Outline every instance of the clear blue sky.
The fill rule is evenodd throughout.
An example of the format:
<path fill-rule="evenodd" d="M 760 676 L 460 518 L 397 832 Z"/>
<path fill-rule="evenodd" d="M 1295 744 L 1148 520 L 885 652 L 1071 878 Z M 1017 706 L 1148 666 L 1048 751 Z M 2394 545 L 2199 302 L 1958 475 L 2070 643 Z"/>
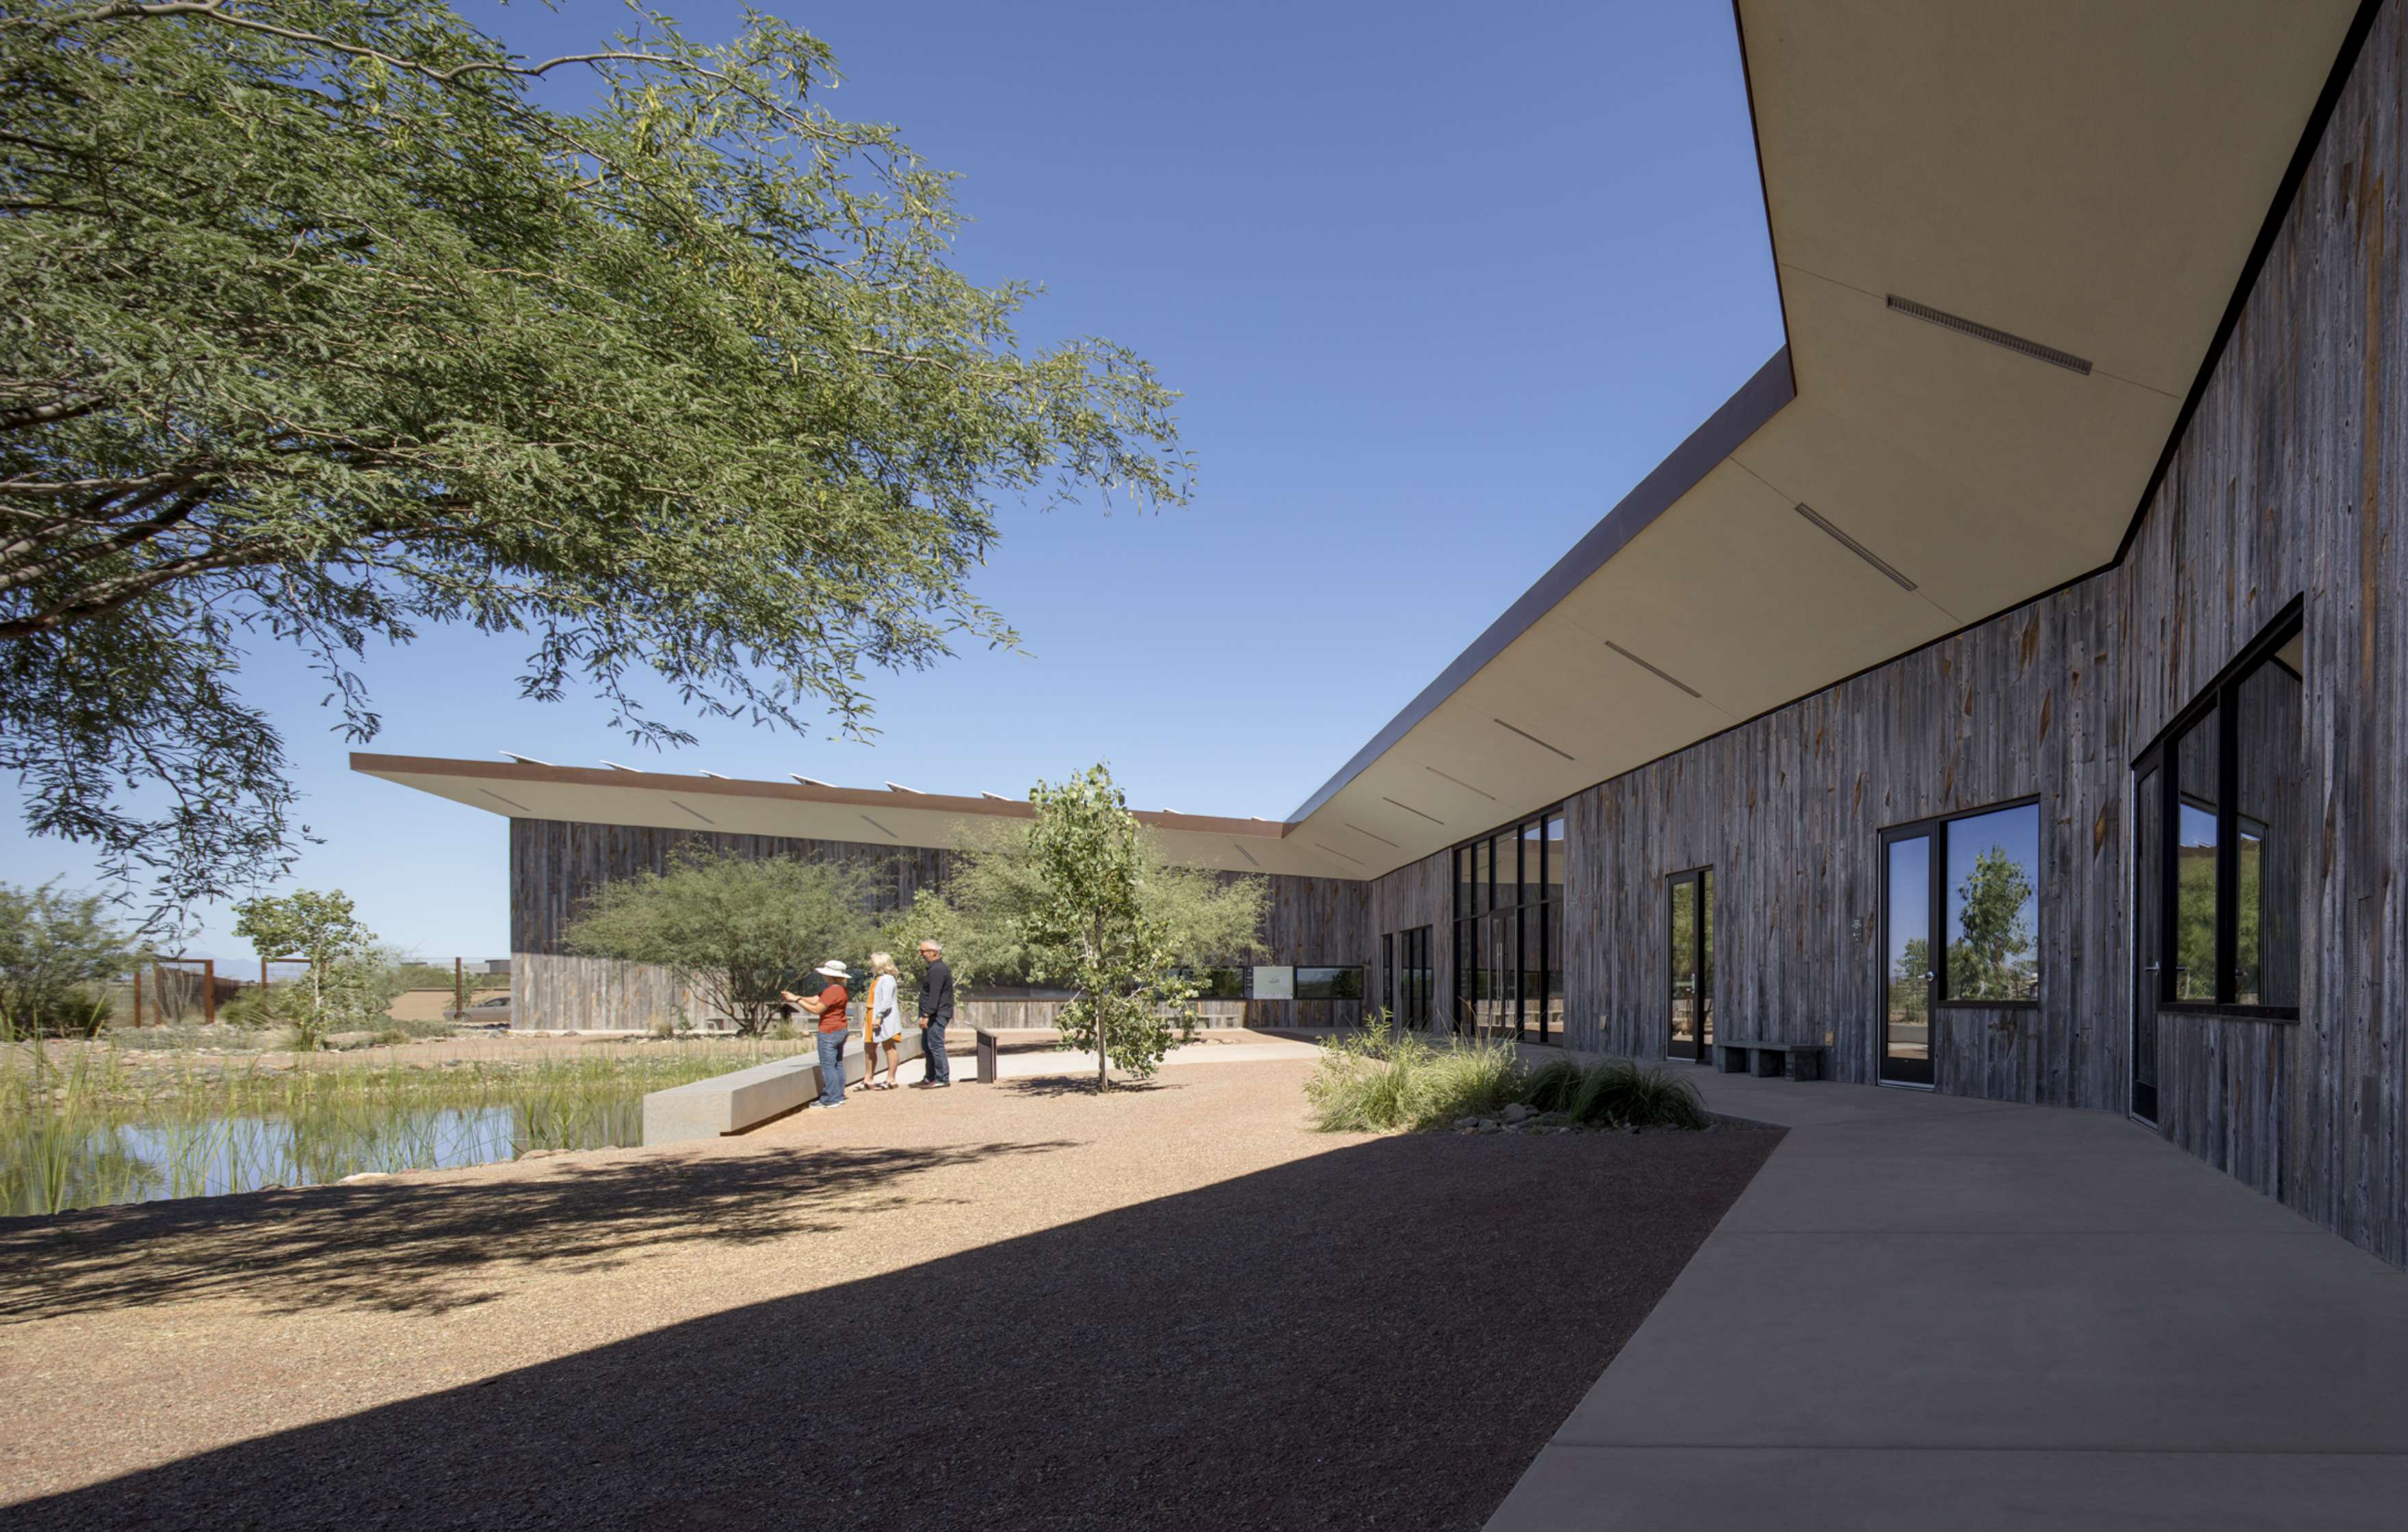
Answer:
<path fill-rule="evenodd" d="M 834 46 L 848 81 L 828 102 L 844 116 L 896 122 L 929 164 L 960 173 L 960 265 L 975 279 L 1042 281 L 1023 338 L 1100 333 L 1140 350 L 1182 393 L 1182 435 L 1200 464 L 1193 504 L 1157 516 L 1008 509 L 1001 544 L 975 588 L 1021 629 L 1025 654 L 970 653 L 933 672 L 881 678 L 875 745 L 710 726 L 698 748 L 654 758 L 610 733 L 598 707 L 519 701 L 520 644 L 448 632 L 371 656 L 365 670 L 386 724 L 373 750 L 485 757 L 508 749 L 564 764 L 627 763 L 1016 796 L 1033 780 L 1108 759 L 1137 807 L 1280 817 L 1302 801 L 1782 342 L 1731 13 L 1726 5 L 1222 4 L 1208 7 L 953 0 L 832 0 L 781 12 Z M 315 833 L 297 881 L 350 892 L 375 930 L 432 958 L 507 952 L 505 821 L 350 773 L 318 682 L 273 651 L 259 651 L 243 683 L 281 726 Z M 461 8 L 530 56 L 587 49 L 619 15 L 598 0 L 542 7 L 459 0 Z M 26 839 L 9 820 L 7 879 L 93 881 L 79 848 Z M 695 36 L 728 36 L 739 7 L 663 0 Z M 245 953 L 216 910 L 192 952 Z"/>

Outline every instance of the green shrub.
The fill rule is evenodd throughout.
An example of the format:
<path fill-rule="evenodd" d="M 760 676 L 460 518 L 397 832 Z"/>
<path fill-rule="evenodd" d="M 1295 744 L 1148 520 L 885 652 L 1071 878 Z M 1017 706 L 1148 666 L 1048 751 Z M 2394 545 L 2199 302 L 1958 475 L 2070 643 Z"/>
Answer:
<path fill-rule="evenodd" d="M 1541 1113 L 1569 1112 L 1585 1077 L 1584 1067 L 1571 1058 L 1557 1058 L 1547 1063 L 1528 1076 L 1522 1100 Z"/>
<path fill-rule="evenodd" d="M 1609 1059 L 1583 1070 L 1579 1082 L 1561 1110 L 1575 1123 L 1597 1128 L 1648 1127 L 1703 1129 L 1709 1123 L 1695 1086 L 1660 1067 L 1641 1067 L 1629 1060 Z"/>
<path fill-rule="evenodd" d="M 1518 1096 L 1523 1089 L 1523 1071 L 1512 1048 L 1500 1042 L 1438 1050 L 1412 1033 L 1398 1033 L 1383 1011 L 1358 1032 L 1333 1037 L 1325 1049 L 1319 1070 L 1306 1087 L 1315 1126 L 1324 1131 L 1387 1131 L 1443 1127 L 1462 1116 L 1493 1113 Z"/>

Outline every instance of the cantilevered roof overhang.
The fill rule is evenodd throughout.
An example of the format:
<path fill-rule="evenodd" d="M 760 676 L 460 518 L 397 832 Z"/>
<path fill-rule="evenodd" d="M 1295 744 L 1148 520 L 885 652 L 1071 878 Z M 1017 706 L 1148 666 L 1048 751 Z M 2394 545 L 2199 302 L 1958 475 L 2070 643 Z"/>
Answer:
<path fill-rule="evenodd" d="M 975 843 L 982 824 L 1027 820 L 1034 811 L 1026 801 L 920 793 L 905 788 L 856 789 L 806 781 L 777 782 L 617 768 L 564 766 L 523 758 L 497 762 L 353 752 L 351 769 L 509 818 L 629 825 L 913 847 L 957 847 Z M 1183 866 L 1314 876 L 1360 878 L 1364 867 L 1279 822 L 1142 810 L 1136 816 L 1153 831 L 1168 856 Z"/>
<path fill-rule="evenodd" d="M 1917 0 L 1738 0 L 1737 12 L 1787 344 L 1285 823 L 1145 813 L 1170 855 L 1196 866 L 1350 878 L 1374 877 L 1821 689 L 2114 562 L 2201 383 L 2373 7 L 2372 0 L 2036 0 L 1978 7 Z M 1026 815 L 1019 802 L 650 773 L 357 754 L 354 769 L 513 816 L 918 845 L 953 845 L 980 820 Z"/>
<path fill-rule="evenodd" d="M 1770 710 L 2114 562 L 2211 357 L 2327 90 L 2344 66 L 2358 0 L 1933 5 L 1928 0 L 1740 0 L 1737 7 L 1787 347 L 1290 818 L 1308 835 L 1387 870 Z"/>

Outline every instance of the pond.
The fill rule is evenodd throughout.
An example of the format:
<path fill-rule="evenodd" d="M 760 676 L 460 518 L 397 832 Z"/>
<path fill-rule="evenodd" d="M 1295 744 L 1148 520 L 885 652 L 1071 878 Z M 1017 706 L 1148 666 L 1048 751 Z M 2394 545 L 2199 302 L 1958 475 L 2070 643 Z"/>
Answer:
<path fill-rule="evenodd" d="M 0 1172 L 0 1215 L 20 1216 L 131 1202 L 247 1192 L 267 1187 L 326 1184 L 358 1173 L 452 1167 L 511 1160 L 530 1149 L 584 1149 L 640 1143 L 640 1094 L 581 1119 L 569 1133 L 539 1131 L 525 1110 L 507 1107 L 400 1110 L 374 1118 L 337 1110 L 294 1117 L 229 1116 L 146 1122 L 27 1124 L 11 1137 Z"/>
<path fill-rule="evenodd" d="M 60 1065 L 48 1059 L 0 1061 L 0 1216 L 37 1215 L 108 1205 L 332 1183 L 353 1174 L 460 1167 L 510 1160 L 532 1150 L 579 1150 L 639 1144 L 644 1094 L 796 1052 L 789 1043 L 670 1051 L 651 1056 L 585 1057 L 460 1067 L 337 1067 L 278 1073 L 262 1070 L 208 1071 L 181 1067 L 164 1077 L 126 1069 L 113 1054 Z"/>

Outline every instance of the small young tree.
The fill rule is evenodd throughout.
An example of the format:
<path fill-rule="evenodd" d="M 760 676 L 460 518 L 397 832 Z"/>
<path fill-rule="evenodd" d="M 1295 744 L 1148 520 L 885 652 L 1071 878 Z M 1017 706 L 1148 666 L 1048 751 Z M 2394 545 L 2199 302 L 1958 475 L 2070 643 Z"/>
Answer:
<path fill-rule="evenodd" d="M 922 939 L 938 940 L 959 985 L 1046 982 L 1029 919 L 1048 896 L 1047 882 L 1031 845 L 1030 823 L 984 822 L 955 826 L 957 850 L 943 891 L 925 889 L 885 924 L 880 938 L 899 959 L 916 965 L 916 948 Z M 1154 836 L 1140 825 L 1138 834 L 1144 898 L 1151 911 L 1164 922 L 1177 965 L 1195 971 L 1239 963 L 1262 952 L 1260 934 L 1268 903 L 1268 884 L 1260 876 L 1229 874 L 1175 866 L 1166 858 Z"/>
<path fill-rule="evenodd" d="M 1025 853 L 985 861 L 1007 863 L 1007 868 L 983 867 L 968 881 L 972 895 L 1004 892 L 1021 906 L 999 923 L 1025 943 L 1034 978 L 1065 984 L 1075 992 L 1059 1021 L 1065 1045 L 1097 1052 L 1097 1090 L 1108 1090 L 1113 1066 L 1143 1079 L 1154 1071 L 1178 1033 L 1192 1029 L 1197 988 L 1195 937 L 1228 938 L 1241 926 L 1250 945 L 1260 919 L 1261 889 L 1240 884 L 1230 895 L 1217 895 L 1211 877 L 1171 869 L 1161 862 L 1105 767 L 1100 764 L 1057 786 L 1041 782 L 1030 794 L 1038 813 L 1026 831 Z"/>
<path fill-rule="evenodd" d="M 40 1035 L 47 1032 L 90 1034 L 108 1016 L 102 987 L 140 961 L 136 945 L 102 913 L 104 904 L 97 895 L 62 893 L 54 881 L 31 890 L 0 883 L 0 1038 Z"/>
<path fill-rule="evenodd" d="M 715 852 L 689 852 L 666 870 L 608 885 L 585 907 L 566 933 L 569 947 L 587 955 L 662 966 L 709 1009 L 749 1036 L 767 1030 L 775 1013 L 780 989 L 797 981 L 793 976 L 838 953 L 856 963 L 869 941 L 867 881 L 852 866 L 780 858 L 754 860 Z"/>
<path fill-rule="evenodd" d="M 339 890 L 321 892 L 300 888 L 288 896 L 259 896 L 236 905 L 236 935 L 251 938 L 263 960 L 287 956 L 308 960 L 306 979 L 294 981 L 281 1004 L 270 1008 L 293 1024 L 300 1048 L 316 1049 L 341 1022 L 366 1023 L 390 1003 L 391 992 L 382 976 L 388 966 L 375 935 L 357 919 L 351 900 Z"/>

